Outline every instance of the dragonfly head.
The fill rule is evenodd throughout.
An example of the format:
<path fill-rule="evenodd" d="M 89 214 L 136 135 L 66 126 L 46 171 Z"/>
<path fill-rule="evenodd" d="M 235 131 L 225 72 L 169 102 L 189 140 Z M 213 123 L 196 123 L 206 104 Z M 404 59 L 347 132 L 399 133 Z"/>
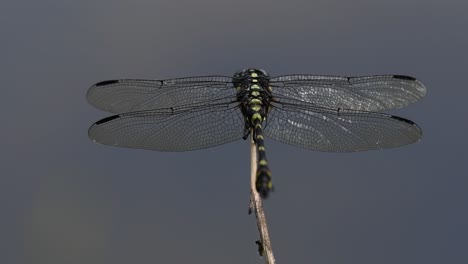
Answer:
<path fill-rule="evenodd" d="M 253 79 L 269 80 L 270 76 L 266 71 L 262 69 L 251 68 L 247 68 L 236 72 L 233 77 L 233 82 L 236 87 L 241 83 L 247 81 L 249 81 Z"/>

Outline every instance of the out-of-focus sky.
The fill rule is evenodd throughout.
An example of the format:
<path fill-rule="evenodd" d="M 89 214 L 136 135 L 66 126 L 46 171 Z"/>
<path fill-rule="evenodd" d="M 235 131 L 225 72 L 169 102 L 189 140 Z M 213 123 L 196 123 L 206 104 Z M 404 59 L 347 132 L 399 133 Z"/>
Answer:
<path fill-rule="evenodd" d="M 8 1 L 0 4 L 1 147 L 0 152 L 0 264 L 149 263 L 261 263 L 254 242 L 258 237 L 254 217 L 247 215 L 249 200 L 249 150 L 247 142 L 241 141 L 206 150 L 182 153 L 162 153 L 97 145 L 88 139 L 87 130 L 90 125 L 107 114 L 91 107 L 85 100 L 86 90 L 97 81 L 118 78 L 165 78 L 214 74 L 231 75 L 237 70 L 248 67 L 264 68 L 273 76 L 294 73 L 346 75 L 399 74 L 415 76 L 427 86 L 427 95 L 422 101 L 392 113 L 413 120 L 422 127 L 425 136 L 420 143 L 400 148 L 360 153 L 336 154 L 308 151 L 266 140 L 275 189 L 265 206 L 277 263 L 415 264 L 468 263 L 468 142 L 467 77 L 468 61 L 468 2 L 459 0 L 439 1 L 373 1 L 369 0 L 269 1 L 160 0 L 154 1 Z"/>

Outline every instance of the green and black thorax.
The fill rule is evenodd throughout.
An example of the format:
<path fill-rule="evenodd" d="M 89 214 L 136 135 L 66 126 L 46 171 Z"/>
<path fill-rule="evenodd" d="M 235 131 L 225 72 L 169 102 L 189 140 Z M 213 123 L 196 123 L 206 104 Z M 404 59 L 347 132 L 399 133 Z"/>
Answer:
<path fill-rule="evenodd" d="M 246 69 L 236 73 L 233 78 L 233 83 L 237 91 L 237 99 L 240 104 L 240 108 L 246 122 L 246 129 L 249 130 L 255 129 L 255 124 L 262 123 L 266 119 L 272 98 L 271 88 L 269 83 L 270 81 L 270 76 L 265 71 L 257 69 Z"/>

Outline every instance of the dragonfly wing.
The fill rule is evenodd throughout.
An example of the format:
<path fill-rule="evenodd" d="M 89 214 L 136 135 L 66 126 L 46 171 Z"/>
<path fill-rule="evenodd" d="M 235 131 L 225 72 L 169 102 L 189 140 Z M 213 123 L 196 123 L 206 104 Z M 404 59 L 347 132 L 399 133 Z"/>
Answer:
<path fill-rule="evenodd" d="M 183 109 L 172 108 L 142 111 L 126 113 L 105 118 L 97 122 L 91 126 L 88 133 L 90 138 L 96 142 L 107 145 L 132 148 L 163 151 L 186 151 L 207 148 L 237 140 L 243 137 L 244 133 L 244 120 L 238 107 L 227 107 L 225 103 L 217 105 L 213 105 L 201 106 L 197 108 Z"/>
<path fill-rule="evenodd" d="M 360 110 L 333 109 L 323 108 L 312 106 L 306 107 L 289 104 L 283 104 L 272 108 L 267 118 L 267 122 L 265 128 L 265 135 L 271 138 L 284 143 L 308 149 L 327 152 L 347 152 L 373 150 L 396 147 L 406 145 L 418 141 L 422 136 L 422 131 L 416 124 L 406 119 L 382 113 L 359 111 Z"/>
<path fill-rule="evenodd" d="M 87 99 L 89 103 L 99 109 L 113 113 L 120 113 L 149 110 L 153 109 L 168 108 L 174 106 L 180 106 L 188 104 L 199 104 L 232 96 L 234 96 L 236 92 L 231 83 L 233 77 L 217 76 L 204 76 L 202 77 L 193 77 L 163 80 L 149 80 L 133 79 L 111 80 L 98 83 L 89 88 L 87 95 Z"/>
<path fill-rule="evenodd" d="M 409 76 L 395 75 L 384 75 L 374 76 L 352 77 L 309 75 L 288 75 L 276 77 L 271 79 L 273 95 L 278 101 L 290 99 L 298 100 L 329 108 L 342 108 L 355 110 L 372 111 L 381 111 L 392 109 L 400 108 L 417 101 L 425 95 L 426 89 L 421 82 Z"/>

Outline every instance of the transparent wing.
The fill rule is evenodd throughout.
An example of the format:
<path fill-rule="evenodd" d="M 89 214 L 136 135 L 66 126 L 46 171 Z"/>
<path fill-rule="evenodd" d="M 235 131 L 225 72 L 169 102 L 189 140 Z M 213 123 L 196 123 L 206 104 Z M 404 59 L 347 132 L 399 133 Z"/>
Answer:
<path fill-rule="evenodd" d="M 128 79 L 103 81 L 90 87 L 87 93 L 87 99 L 89 103 L 99 109 L 113 113 L 119 113 L 139 111 L 164 108 L 168 108 L 174 106 L 182 106 L 186 104 L 198 104 L 226 97 L 235 96 L 236 92 L 231 83 L 233 77 L 217 76 L 205 76 L 201 77 L 193 77 L 163 80 L 150 80 Z"/>
<path fill-rule="evenodd" d="M 425 95 L 426 89 L 421 82 L 409 76 L 395 75 L 366 76 L 360 77 L 321 76 L 316 75 L 289 75 L 271 78 L 271 83 L 273 90 L 273 94 L 280 102 L 282 98 L 289 98 L 315 104 L 315 105 L 330 108 L 342 108 L 355 110 L 374 111 L 381 111 L 392 109 L 400 108 L 417 101 Z"/>
<path fill-rule="evenodd" d="M 151 150 L 166 151 L 186 151 L 207 148 L 237 140 L 243 137 L 244 129 L 244 120 L 238 106 L 231 106 L 229 107 L 225 104 L 207 105 L 195 108 L 183 109 L 172 108 L 134 112 L 117 115 L 102 119 L 91 126 L 88 133 L 90 138 L 96 142 L 107 145 Z"/>
<path fill-rule="evenodd" d="M 311 106 L 307 107 L 299 106 L 291 104 L 274 104 L 278 107 L 272 107 L 267 119 L 267 123 L 265 127 L 265 135 L 271 138 L 284 143 L 308 149 L 329 152 L 347 152 L 373 150 L 396 147 L 406 145 L 418 141 L 422 136 L 422 131 L 416 124 L 406 119 L 386 114 L 381 113 L 342 109 L 336 110 Z"/>

